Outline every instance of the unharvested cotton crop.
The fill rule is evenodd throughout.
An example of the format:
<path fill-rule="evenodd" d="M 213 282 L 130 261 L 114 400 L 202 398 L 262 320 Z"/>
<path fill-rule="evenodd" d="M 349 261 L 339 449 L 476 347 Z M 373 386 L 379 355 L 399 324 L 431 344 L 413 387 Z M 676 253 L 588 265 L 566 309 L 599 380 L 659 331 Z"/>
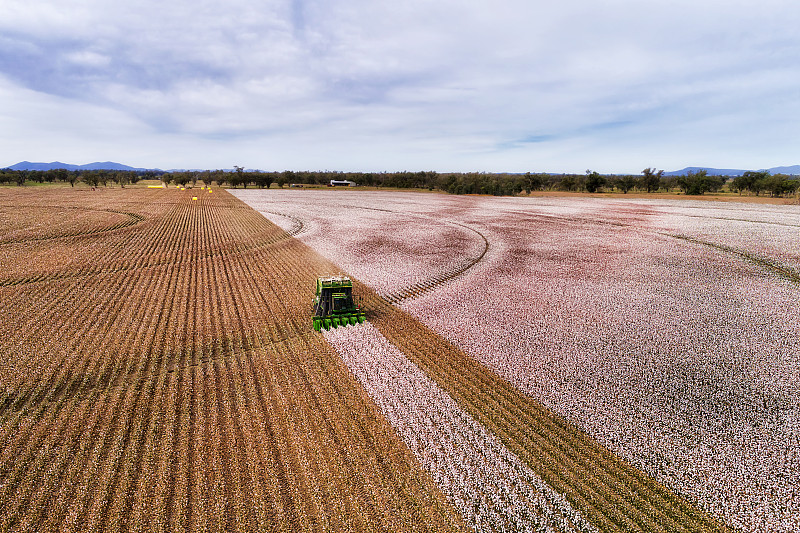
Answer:
<path fill-rule="evenodd" d="M 390 343 L 369 323 L 326 331 L 325 337 L 336 349 L 382 411 L 433 478 L 470 524 L 478 531 L 595 531 L 565 499 L 550 488 L 478 423 L 460 409 L 456 402 L 442 390 Z"/>
<path fill-rule="evenodd" d="M 611 449 L 730 524 L 747 531 L 795 531 L 800 529 L 800 460 L 797 455 L 800 423 L 800 207 L 690 201 L 592 198 L 492 198 L 349 191 L 345 194 L 311 191 L 280 194 L 254 191 L 240 194 L 247 201 L 300 219 L 306 231 L 299 237 L 387 297 L 422 280 L 428 287 L 403 303 L 403 308 L 521 389 L 584 429 Z M 397 247 L 391 251 L 370 249 L 370 242 L 383 237 L 430 244 L 430 251 Z M 455 272 L 482 247 L 482 235 L 489 247 L 479 261 L 451 280 L 441 273 Z M 449 247 L 441 229 L 456 224 L 465 237 Z"/>

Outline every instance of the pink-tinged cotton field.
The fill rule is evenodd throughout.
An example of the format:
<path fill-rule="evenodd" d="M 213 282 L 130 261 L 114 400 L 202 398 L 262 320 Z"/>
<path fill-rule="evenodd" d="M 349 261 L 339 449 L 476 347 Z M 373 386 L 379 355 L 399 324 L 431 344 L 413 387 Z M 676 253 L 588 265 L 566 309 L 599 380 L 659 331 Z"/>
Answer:
<path fill-rule="evenodd" d="M 231 191 L 271 220 L 343 267 L 353 276 L 369 282 L 377 292 L 385 296 L 392 296 L 435 279 L 443 279 L 474 264 L 486 252 L 487 244 L 481 234 L 435 210 L 428 212 L 416 212 L 411 202 L 408 209 L 397 209 L 397 205 L 387 205 L 378 197 L 374 203 L 357 194 L 358 208 L 349 203 L 350 196 L 338 197 L 344 203 L 338 206 L 335 201 L 317 203 L 310 197 L 290 191 L 267 191 L 278 194 L 268 195 L 264 191 L 244 190 Z M 330 238 L 335 234 L 349 227 L 355 233 L 342 238 Z M 370 258 L 366 262 L 356 258 Z M 436 194 L 430 198 L 442 198 Z"/>
<path fill-rule="evenodd" d="M 403 439 L 465 519 L 477 531 L 597 531 L 573 509 L 563 496 L 556 493 L 483 427 L 460 408 L 455 401 L 391 344 L 369 323 L 335 329 L 325 332 L 326 339 L 339 353 L 344 361 Z"/>
<path fill-rule="evenodd" d="M 353 191 L 236 191 L 237 195 L 261 211 L 280 212 L 303 225 L 299 237 L 364 282 L 390 298 L 415 284 L 425 288 L 404 297 L 403 308 L 521 389 L 574 422 L 615 451 L 730 524 L 745 531 L 800 531 L 800 259 L 800 207 L 688 201 L 575 198 L 493 198 Z M 382 236 L 409 244 L 380 250 L 369 247 Z M 458 227 L 464 238 L 448 248 L 446 230 Z"/>

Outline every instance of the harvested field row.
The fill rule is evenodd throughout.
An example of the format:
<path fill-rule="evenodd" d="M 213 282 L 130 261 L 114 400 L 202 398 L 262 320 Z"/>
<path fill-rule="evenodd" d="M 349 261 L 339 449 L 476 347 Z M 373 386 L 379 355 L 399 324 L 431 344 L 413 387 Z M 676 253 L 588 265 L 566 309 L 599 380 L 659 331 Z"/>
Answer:
<path fill-rule="evenodd" d="M 51 206 L 18 206 L 0 205 L 0 227 L 4 232 L 0 237 L 0 244 L 38 240 L 47 240 L 112 231 L 136 224 L 145 219 L 142 215 L 112 210 L 83 209 L 75 207 Z"/>
<path fill-rule="evenodd" d="M 306 313 L 314 278 L 334 267 L 223 191 L 192 202 L 191 192 L 126 189 L 67 195 L 66 203 L 141 212 L 145 221 L 110 233 L 63 238 L 54 246 L 77 251 L 65 264 L 57 253 L 51 262 L 43 261 L 41 241 L 6 246 L 18 271 L 79 272 L 83 275 L 0 288 L 0 348 L 5 354 L 0 371 L 0 531 L 299 531 L 443 531 L 464 529 L 459 517 L 336 354 L 311 327 Z M 96 271 L 96 264 L 127 266 L 114 272 Z M 13 194 L 5 191 L 3 201 L 14 201 Z"/>

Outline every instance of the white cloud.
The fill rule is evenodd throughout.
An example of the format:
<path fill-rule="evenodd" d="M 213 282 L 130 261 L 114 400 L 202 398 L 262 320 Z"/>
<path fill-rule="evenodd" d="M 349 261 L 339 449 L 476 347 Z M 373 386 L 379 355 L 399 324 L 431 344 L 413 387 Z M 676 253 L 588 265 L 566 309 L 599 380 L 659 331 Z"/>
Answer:
<path fill-rule="evenodd" d="M 188 1 L 119 3 L 106 0 L 28 1 L 8 0 L 0 7 L 0 69 L 7 98 L 30 100 L 30 91 L 46 96 L 47 121 L 31 104 L 13 112 L 24 127 L 4 146 L 31 147 L 45 160 L 53 150 L 80 147 L 94 153 L 107 148 L 104 138 L 88 134 L 68 106 L 109 121 L 102 129 L 154 159 L 153 166 L 200 166 L 194 161 L 219 157 L 216 166 L 229 166 L 250 147 L 248 166 L 306 168 L 325 157 L 329 168 L 415 168 L 497 170 L 582 170 L 601 161 L 601 171 L 638 171 L 641 158 L 661 154 L 666 167 L 736 160 L 750 167 L 792 164 L 797 137 L 789 126 L 798 120 L 797 94 L 800 8 L 787 0 L 761 2 L 696 0 L 530 2 L 440 1 L 379 2 L 363 0 Z M 181 150 L 164 150 L 135 132 L 145 129 L 150 137 L 180 141 Z M 55 130 L 65 133 L 44 148 L 37 140 Z M 270 155 L 259 163 L 257 147 L 267 147 Z"/>

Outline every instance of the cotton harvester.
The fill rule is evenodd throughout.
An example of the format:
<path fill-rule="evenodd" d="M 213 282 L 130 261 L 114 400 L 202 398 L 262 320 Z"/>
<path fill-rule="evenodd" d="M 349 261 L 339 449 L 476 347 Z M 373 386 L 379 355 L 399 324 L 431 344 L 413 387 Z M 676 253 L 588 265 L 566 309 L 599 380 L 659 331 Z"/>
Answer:
<path fill-rule="evenodd" d="M 348 277 L 340 276 L 318 278 L 314 303 L 314 309 L 313 326 L 316 331 L 354 324 L 365 322 L 365 313 L 361 306 L 355 303 L 352 294 L 352 282 Z"/>

